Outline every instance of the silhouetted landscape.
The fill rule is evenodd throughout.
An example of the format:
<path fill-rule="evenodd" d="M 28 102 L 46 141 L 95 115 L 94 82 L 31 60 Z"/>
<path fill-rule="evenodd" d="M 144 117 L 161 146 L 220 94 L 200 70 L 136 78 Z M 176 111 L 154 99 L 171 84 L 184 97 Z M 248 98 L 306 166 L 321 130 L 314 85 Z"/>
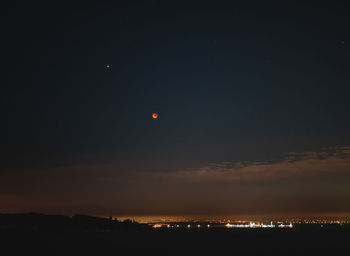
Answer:
<path fill-rule="evenodd" d="M 117 219 L 96 217 L 95 216 L 81 215 L 75 215 L 71 217 L 60 215 L 49 215 L 33 213 L 29 213 L 27 214 L 0 214 L 0 228 L 3 230 L 16 230 L 49 231 L 61 231 L 84 232 L 103 232 L 123 230 L 142 229 L 150 228 L 148 225 L 135 222 L 131 220 L 118 221 Z"/>
<path fill-rule="evenodd" d="M 176 229 L 154 229 L 147 225 L 134 222 L 130 220 L 120 221 L 112 219 L 82 215 L 77 215 L 70 217 L 59 215 L 47 215 L 31 213 L 27 214 L 0 214 L 0 237 L 2 246 L 1 250 L 9 253 L 4 255 L 141 255 L 145 254 L 150 255 L 267 255 L 315 255 L 319 253 L 328 253 L 336 255 L 347 250 L 347 245 L 350 229 L 348 224 L 343 226 L 331 225 L 321 227 L 317 225 L 306 224 L 297 226 L 293 229 L 273 229 L 261 230 L 213 228 L 193 229 L 184 228 Z"/>

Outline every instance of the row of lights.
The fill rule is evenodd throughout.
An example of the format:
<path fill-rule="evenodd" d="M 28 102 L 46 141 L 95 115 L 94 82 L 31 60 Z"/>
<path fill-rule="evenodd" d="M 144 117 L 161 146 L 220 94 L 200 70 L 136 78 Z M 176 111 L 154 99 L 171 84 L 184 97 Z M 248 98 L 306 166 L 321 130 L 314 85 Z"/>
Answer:
<path fill-rule="evenodd" d="M 270 224 L 266 224 L 260 223 L 262 224 L 256 224 L 255 222 L 251 222 L 248 224 L 233 224 L 227 223 L 225 226 L 225 227 L 230 228 L 272 228 L 277 227 L 271 222 Z M 153 228 L 160 228 L 164 227 L 169 228 L 180 228 L 180 225 L 176 224 L 177 225 L 163 224 L 155 224 L 154 223 Z M 289 224 L 280 224 L 276 226 L 278 227 L 281 228 L 293 228 L 293 224 L 291 223 Z M 194 227 L 200 228 L 202 227 L 199 223 L 198 225 L 194 225 Z M 202 226 L 205 227 L 210 228 L 210 224 L 207 224 Z M 189 228 L 193 227 L 189 224 L 185 227 Z"/>
<path fill-rule="evenodd" d="M 177 227 L 175 228 L 180 228 L 181 226 L 177 224 L 173 226 L 169 224 L 155 224 L 151 227 L 156 228 L 161 228 L 165 226 L 165 227 L 170 228 Z M 203 225 L 204 228 L 205 227 L 210 228 L 210 224 L 206 224 L 208 225 Z M 199 225 L 195 225 L 195 227 L 200 228 L 202 227 L 202 226 L 198 224 Z M 191 225 L 189 224 L 185 227 L 190 228 L 191 228 Z"/>
<path fill-rule="evenodd" d="M 272 223 L 272 221 L 270 224 L 266 224 L 260 223 L 262 224 L 257 224 L 253 222 L 248 223 L 250 224 L 233 224 L 227 223 L 225 226 L 228 228 L 273 228 L 277 226 Z M 293 226 L 293 224 L 291 223 L 289 224 L 279 224 L 278 227 L 281 228 L 292 228 Z"/>

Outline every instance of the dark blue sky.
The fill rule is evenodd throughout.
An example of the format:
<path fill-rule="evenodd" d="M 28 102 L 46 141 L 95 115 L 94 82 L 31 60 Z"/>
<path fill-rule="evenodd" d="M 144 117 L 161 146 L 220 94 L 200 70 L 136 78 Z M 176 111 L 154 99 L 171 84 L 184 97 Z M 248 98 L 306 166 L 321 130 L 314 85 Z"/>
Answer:
<path fill-rule="evenodd" d="M 83 172 L 83 166 L 110 165 L 117 169 L 115 176 L 133 173 L 175 173 L 216 163 L 229 162 L 281 161 L 291 152 L 320 152 L 331 147 L 343 148 L 350 145 L 349 96 L 350 43 L 348 6 L 345 1 L 321 1 L 298 4 L 292 1 L 259 2 L 233 1 L 227 3 L 215 1 L 203 1 L 196 3 L 173 1 L 117 1 L 110 3 L 97 2 L 52 5 L 54 4 L 16 3 L 5 9 L 3 37 L 6 44 L 2 82 L 1 172 L 16 189 L 19 185 L 17 177 L 39 170 L 49 172 L 53 168 L 69 168 L 76 166 Z M 162 213 L 161 207 L 154 212 L 128 205 L 124 210 L 122 201 L 117 200 L 119 207 L 116 211 L 111 205 L 104 213 Z M 35 175 L 36 181 L 28 180 L 27 191 L 33 191 L 32 202 L 47 202 L 34 192 L 34 185 L 44 177 Z M 24 207 L 19 203 L 8 209 L 54 211 L 56 206 L 49 207 L 42 203 L 36 208 Z M 128 189 L 110 185 L 109 195 L 127 194 Z M 218 205 L 206 210 L 198 207 L 192 213 L 212 212 L 212 208 L 225 208 Z M 8 201 L 13 192 L 3 189 L 0 193 Z M 86 211 L 99 212 L 91 199 L 91 207 L 86 207 Z M 60 184 L 54 194 L 64 203 L 64 196 L 60 197 Z M 175 196 L 173 200 L 177 206 L 182 199 Z M 159 119 L 153 120 L 151 115 L 159 112 Z M 178 206 L 173 212 L 186 214 Z M 21 193 L 15 193 L 17 200 L 22 201 Z M 69 178 L 72 188 L 77 184 Z M 317 207 L 308 211 L 321 211 Z M 62 203 L 70 211 L 75 210 Z M 60 177 L 63 185 L 66 178 Z M 226 213 L 235 213 L 231 208 Z M 333 208 L 325 207 L 328 212 Z M 88 184 L 93 184 L 92 177 Z"/>

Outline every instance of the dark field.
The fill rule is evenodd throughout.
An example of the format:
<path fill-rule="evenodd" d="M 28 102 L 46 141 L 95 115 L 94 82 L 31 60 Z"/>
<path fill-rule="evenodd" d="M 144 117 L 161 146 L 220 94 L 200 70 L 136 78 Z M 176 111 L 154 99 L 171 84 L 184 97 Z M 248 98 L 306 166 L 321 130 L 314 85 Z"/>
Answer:
<path fill-rule="evenodd" d="M 8 252 L 2 255 L 287 255 L 316 255 L 325 253 L 331 255 L 347 255 L 350 229 L 346 227 L 338 228 L 327 228 L 300 226 L 294 229 L 272 229 L 268 230 L 256 229 L 252 230 L 246 229 L 235 230 L 221 229 L 199 229 L 157 230 L 145 229 L 97 232 L 90 231 L 86 232 L 80 231 L 36 231 L 2 230 L 0 235 L 1 252 Z"/>

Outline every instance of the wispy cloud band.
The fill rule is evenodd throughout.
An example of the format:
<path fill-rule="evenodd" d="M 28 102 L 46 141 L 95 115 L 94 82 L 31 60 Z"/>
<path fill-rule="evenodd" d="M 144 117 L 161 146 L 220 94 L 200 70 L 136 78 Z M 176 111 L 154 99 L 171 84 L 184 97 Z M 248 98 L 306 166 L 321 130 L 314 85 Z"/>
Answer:
<path fill-rule="evenodd" d="M 242 182 L 271 181 L 285 179 L 290 179 L 308 177 L 335 176 L 350 176 L 350 147 L 332 147 L 319 152 L 293 152 L 286 154 L 283 160 L 263 162 L 259 161 L 245 162 L 229 162 L 213 163 L 197 168 L 190 168 L 170 173 L 156 173 L 155 175 L 168 179 L 186 182 L 234 182 L 238 181 Z"/>

